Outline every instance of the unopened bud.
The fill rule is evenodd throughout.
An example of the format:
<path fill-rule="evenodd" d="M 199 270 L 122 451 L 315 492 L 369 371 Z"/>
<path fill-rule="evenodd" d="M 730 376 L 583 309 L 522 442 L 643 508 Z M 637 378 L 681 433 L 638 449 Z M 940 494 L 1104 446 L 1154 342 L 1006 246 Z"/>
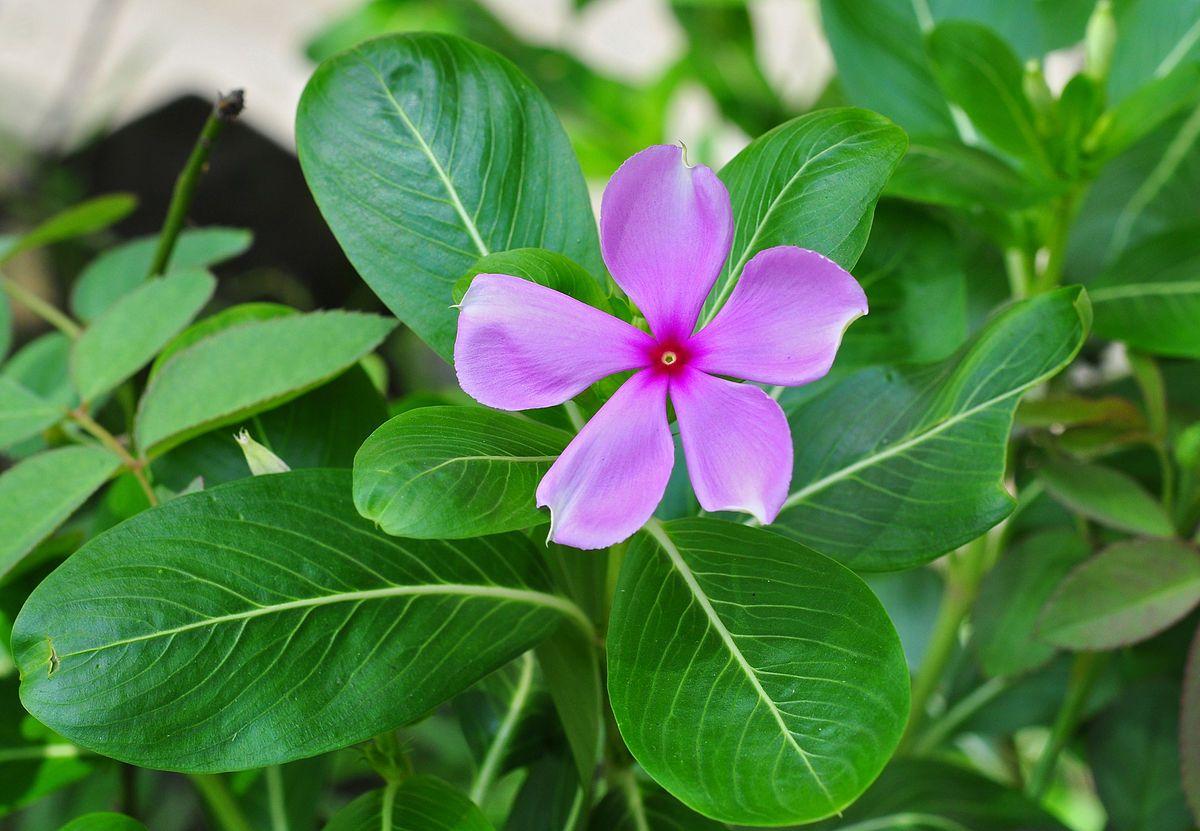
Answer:
<path fill-rule="evenodd" d="M 1039 125 L 1043 127 L 1043 131 L 1052 118 L 1054 110 L 1054 97 L 1047 84 L 1041 65 L 1037 60 L 1031 59 L 1026 63 L 1023 78 L 1023 90 L 1038 120 Z"/>
<path fill-rule="evenodd" d="M 1086 26 L 1085 39 L 1085 71 L 1092 79 L 1103 82 L 1108 75 L 1117 38 L 1117 27 L 1110 0 L 1098 0 Z"/>
<path fill-rule="evenodd" d="M 269 449 L 252 438 L 246 429 L 244 429 L 234 436 L 241 449 L 251 472 L 254 476 L 266 474 L 288 472 L 291 468 Z"/>

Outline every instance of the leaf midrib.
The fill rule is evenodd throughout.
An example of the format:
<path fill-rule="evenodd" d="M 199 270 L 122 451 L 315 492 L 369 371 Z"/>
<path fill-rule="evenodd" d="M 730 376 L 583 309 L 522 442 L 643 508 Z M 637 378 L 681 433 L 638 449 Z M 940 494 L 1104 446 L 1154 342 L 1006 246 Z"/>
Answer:
<path fill-rule="evenodd" d="M 707 617 L 709 624 L 717 633 L 778 725 L 786 741 L 796 752 L 834 810 L 838 807 L 827 787 L 816 771 L 807 752 L 798 744 L 774 701 L 762 686 L 757 673 L 744 656 L 715 610 L 676 546 L 658 519 L 650 518 L 644 528 L 664 551 Z"/>

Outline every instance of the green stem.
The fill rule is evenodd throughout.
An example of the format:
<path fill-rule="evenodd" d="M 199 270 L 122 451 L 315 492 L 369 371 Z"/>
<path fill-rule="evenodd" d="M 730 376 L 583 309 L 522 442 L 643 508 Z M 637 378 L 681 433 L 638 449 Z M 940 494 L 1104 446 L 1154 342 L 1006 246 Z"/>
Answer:
<path fill-rule="evenodd" d="M 650 831 L 650 827 L 646 813 L 642 795 L 633 772 L 631 768 L 625 768 L 615 774 L 616 783 L 621 789 L 625 797 L 636 831 Z"/>
<path fill-rule="evenodd" d="M 222 777 L 215 774 L 194 774 L 189 777 L 203 798 L 219 827 L 225 831 L 253 831 L 252 827 L 238 805 Z"/>
<path fill-rule="evenodd" d="M 586 422 L 581 410 L 578 405 L 574 400 L 568 400 L 562 405 L 574 430 L 578 432 L 582 430 Z"/>
<path fill-rule="evenodd" d="M 1010 687 L 1013 681 L 1006 677 L 996 677 L 985 682 L 958 702 L 928 728 L 913 745 L 913 754 L 924 755 L 935 749 L 944 741 L 964 722 Z"/>
<path fill-rule="evenodd" d="M 0 277 L 4 289 L 12 298 L 20 303 L 73 340 L 78 338 L 82 332 L 81 327 L 68 316 L 20 284 L 8 277 Z"/>
<path fill-rule="evenodd" d="M 1059 710 L 1048 741 L 1032 772 L 1027 787 L 1028 796 L 1036 800 L 1041 799 L 1049 786 L 1059 755 L 1074 732 L 1094 681 L 1106 657 L 1105 653 L 1081 652 L 1076 655 L 1064 700 Z"/>
<path fill-rule="evenodd" d="M 211 113 L 205 123 L 186 163 L 176 182 L 150 270 L 148 275 L 152 276 L 164 273 L 193 200 L 198 181 L 204 171 L 213 145 L 227 124 L 235 120 L 245 106 L 243 93 L 241 89 L 219 96 Z"/>
<path fill-rule="evenodd" d="M 152 507 L 158 505 L 158 500 L 145 473 L 145 462 L 133 457 L 123 444 L 107 430 L 93 419 L 82 406 L 68 412 L 70 418 L 107 448 L 120 458 L 123 464 L 135 477 Z"/>
<path fill-rule="evenodd" d="M 1015 301 L 1028 296 L 1032 277 L 1027 254 L 1022 248 L 1014 246 L 1005 249 L 1004 258 L 1010 289 L 1010 294 Z"/>
<path fill-rule="evenodd" d="M 500 771 L 500 767 L 511 746 L 511 742 L 531 692 L 534 672 L 534 660 L 532 652 L 526 652 L 520 659 L 520 672 L 508 710 L 505 714 L 489 747 L 471 786 L 468 797 L 480 806 Z"/>
<path fill-rule="evenodd" d="M 265 773 L 268 795 L 269 812 L 272 831 L 289 831 L 289 825 L 286 808 L 286 798 L 282 770 L 279 765 L 271 765 L 266 768 Z"/>
<path fill-rule="evenodd" d="M 381 831 L 392 831 L 393 827 L 393 820 L 395 801 L 397 791 L 400 785 L 400 781 L 388 781 L 384 789 L 382 800 L 380 816 L 380 823 Z"/>
<path fill-rule="evenodd" d="M 1050 228 L 1046 240 L 1046 247 L 1048 255 L 1045 266 L 1035 283 L 1035 294 L 1055 289 L 1061 283 L 1063 266 L 1065 260 L 1070 228 L 1083 192 L 1082 189 L 1076 188 L 1069 191 L 1055 202 Z"/>

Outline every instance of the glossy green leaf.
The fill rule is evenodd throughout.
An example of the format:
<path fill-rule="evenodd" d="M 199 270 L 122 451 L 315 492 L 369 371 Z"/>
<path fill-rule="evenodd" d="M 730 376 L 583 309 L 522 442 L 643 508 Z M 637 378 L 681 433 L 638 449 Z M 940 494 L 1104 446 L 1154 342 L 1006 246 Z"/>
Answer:
<path fill-rule="evenodd" d="M 709 518 L 649 524 L 628 549 L 615 594 L 608 638 L 608 687 L 613 712 L 625 742 L 642 767 L 672 794 L 697 811 L 721 821 L 755 824 L 801 823 L 838 813 L 868 787 L 896 747 L 908 713 L 908 670 L 896 632 L 873 594 L 854 574 L 826 557 L 765 531 Z"/>
<path fill-rule="evenodd" d="M 1004 551 L 998 563 L 985 577 L 971 616 L 974 633 L 973 640 L 983 670 L 992 677 L 1016 676 L 1037 668 L 1051 659 L 1055 648 L 1037 637 L 1039 620 L 1043 607 L 1068 572 L 1090 555 L 1091 549 L 1078 533 L 1071 530 L 1055 529 L 1032 535 Z"/>
<path fill-rule="evenodd" d="M 0 450 L 36 434 L 58 422 L 64 415 L 63 409 L 55 404 L 40 397 L 21 384 L 9 378 L 0 376 Z"/>
<path fill-rule="evenodd" d="M 18 699 L 16 679 L 0 678 L 0 817 L 86 776 L 93 770 L 93 766 L 79 749 L 55 736 L 34 722 L 22 709 Z"/>
<path fill-rule="evenodd" d="M 1107 161 L 1124 151 L 1182 110 L 1194 106 L 1200 98 L 1200 63 L 1193 62 L 1178 66 L 1174 71 L 1150 81 L 1101 117 L 1087 140 L 1099 162 Z"/>
<path fill-rule="evenodd" d="M 1043 169 L 1050 168 L 1049 158 L 1038 131 L 1033 110 L 1023 91 L 1023 71 L 1020 61 L 1007 44 L 986 26 L 966 21 L 948 21 L 939 24 L 928 36 L 928 48 L 935 76 L 948 97 L 964 111 L 978 131 L 998 148 Z"/>
<path fill-rule="evenodd" d="M 140 401 L 134 435 L 139 448 L 154 455 L 191 437 L 286 402 L 341 373 L 377 346 L 394 327 L 394 322 L 372 315 L 339 311 L 329 311 L 264 320 L 226 329 L 177 353 L 149 383 Z"/>
<path fill-rule="evenodd" d="M 1008 164 L 987 151 L 964 144 L 954 139 L 921 138 L 910 143 L 909 149 L 886 186 L 885 195 L 931 204 L 967 209 L 1019 210 L 1036 204 L 1054 193 L 1049 187 L 1039 187 L 1028 181 Z"/>
<path fill-rule="evenodd" d="M 571 439 L 567 433 L 515 415 L 477 407 L 439 406 L 407 411 L 385 423 L 363 444 L 354 461 L 354 500 L 361 514 L 392 535 L 420 538 L 461 538 L 524 528 L 545 523 L 550 518 L 536 507 L 535 491 L 540 480 Z"/>
<path fill-rule="evenodd" d="M 1111 649 L 1144 640 L 1162 631 L 1191 611 L 1200 601 L 1200 552 L 1183 543 L 1161 540 L 1116 543 L 1076 568 L 1064 579 L 1046 605 L 1039 623 L 1040 638 L 1067 649 L 1094 651 Z"/>
<path fill-rule="evenodd" d="M 184 271 L 148 281 L 113 304 L 90 325 L 74 343 L 71 360 L 71 369 L 74 382 L 82 400 L 91 401 L 120 385 L 153 359 L 154 355 L 196 315 L 210 299 L 216 287 L 216 280 L 205 271 Z"/>
<path fill-rule="evenodd" d="M 70 298 L 70 307 L 75 316 L 85 321 L 93 320 L 122 297 L 132 291 L 148 278 L 158 243 L 158 235 L 150 235 L 121 244 L 101 254 L 84 269 L 72 287 Z M 177 239 L 165 272 L 207 268 L 239 255 L 250 247 L 252 236 L 249 231 L 231 228 L 211 227 L 182 231 Z"/>
<path fill-rule="evenodd" d="M 504 274 L 519 277 L 553 289 L 600 309 L 611 312 L 607 292 L 599 280 L 569 258 L 555 252 L 537 248 L 525 248 L 499 252 L 480 258 L 454 286 L 452 291 L 453 303 L 459 303 L 476 275 L 483 273 Z"/>
<path fill-rule="evenodd" d="M 313 470 L 260 476 L 173 499 L 92 539 L 39 585 L 13 625 L 13 652 L 22 676 L 22 703 L 36 718 L 84 747 L 146 767 L 194 771 L 233 770 L 279 763 L 344 747 L 413 720 L 539 642 L 566 616 L 588 625 L 576 605 L 548 591 L 548 581 L 532 543 L 517 534 L 447 544 L 389 538 L 357 515 L 350 500 L 350 472 Z M 113 724 L 137 724 L 137 730 L 113 730 Z"/>
<path fill-rule="evenodd" d="M 448 35 L 416 34 L 380 37 L 324 62 L 312 76 L 299 104 L 296 129 L 299 155 L 306 179 L 324 216 L 353 264 L 391 311 L 446 359 L 450 359 L 457 322 L 451 299 L 451 287 L 480 257 L 496 251 L 533 246 L 561 252 L 595 274 L 601 270 L 596 230 L 586 186 L 566 136 L 545 99 L 511 63 L 479 45 Z"/>
<path fill-rule="evenodd" d="M 872 211 L 883 187 L 905 151 L 907 140 L 904 132 L 882 116 L 864 110 L 845 108 L 822 110 L 788 121 L 754 140 L 719 172 L 730 194 L 735 225 L 734 237 L 728 262 L 706 306 L 710 314 L 725 300 L 749 259 L 762 250 L 779 245 L 792 245 L 816 250 L 847 268 L 853 267 L 866 244 Z"/>
<path fill-rule="evenodd" d="M 33 547 L 50 534 L 112 476 L 120 466 L 120 460 L 110 452 L 97 446 L 70 446 L 43 452 L 26 459 L 0 474 L 0 560 L 0 577 L 12 570 Z"/>
<path fill-rule="evenodd" d="M 565 756 L 543 750 L 542 754 L 529 768 L 526 776 L 515 796 L 503 827 L 504 831 L 569 831 L 574 827 L 573 818 L 581 814 L 584 797 L 574 768 Z"/>
<path fill-rule="evenodd" d="M 399 785 L 373 791 L 359 797 L 335 815 L 325 827 L 325 831 L 491 831 L 493 827 L 474 804 L 450 785 L 432 776 L 422 775 L 407 779 Z"/>
<path fill-rule="evenodd" d="M 1200 359 L 1200 326 L 1195 325 L 1200 318 L 1200 225 L 1190 224 L 1148 238 L 1129 249 L 1088 288 L 1095 308 L 1095 333 L 1102 337 L 1122 341 L 1139 350 L 1153 354 Z"/>
<path fill-rule="evenodd" d="M 982 534 L 1012 511 L 1012 499 L 1002 486 L 1008 437 L 1017 403 L 1025 391 L 1047 380 L 1069 363 L 1083 343 L 1091 317 L 1086 295 L 1079 288 L 1066 288 L 1018 303 L 1002 311 L 956 356 L 929 367 L 868 369 L 841 380 L 824 392 L 788 408 L 796 452 L 791 494 L 772 528 L 860 570 L 890 570 L 925 562 Z"/>
<path fill-rule="evenodd" d="M 119 221 L 133 211 L 138 201 L 132 194 L 117 193 L 93 198 L 66 209 L 46 220 L 31 230 L 11 240 L 0 251 L 0 264 L 21 252 L 50 245 L 69 239 L 87 235 L 104 229 Z"/>
<path fill-rule="evenodd" d="M 1038 476 L 1053 497 L 1069 508 L 1099 523 L 1130 533 L 1165 537 L 1173 535 L 1174 531 L 1170 518 L 1161 504 L 1136 481 L 1121 471 L 1095 464 L 1083 464 L 1066 460 L 1051 460 L 1039 470 Z"/>
<path fill-rule="evenodd" d="M 126 815 L 112 812 L 94 812 L 77 818 L 62 826 L 59 831 L 146 831 L 146 827 L 136 820 Z"/>

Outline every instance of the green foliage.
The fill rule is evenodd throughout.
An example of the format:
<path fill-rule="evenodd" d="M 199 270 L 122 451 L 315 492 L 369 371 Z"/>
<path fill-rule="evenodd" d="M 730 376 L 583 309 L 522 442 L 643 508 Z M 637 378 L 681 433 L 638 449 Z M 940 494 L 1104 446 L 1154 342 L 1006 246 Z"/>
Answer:
<path fill-rule="evenodd" d="M 56 214 L 23 234 L 0 243 L 0 265 L 21 252 L 55 244 L 62 241 L 95 233 L 109 227 L 122 219 L 135 209 L 137 202 L 131 194 L 113 194 L 90 199 Z"/>
<path fill-rule="evenodd" d="M 358 798 L 336 815 L 326 827 L 328 831 L 458 831 L 491 831 L 492 827 L 477 807 L 447 784 L 433 777 L 420 776 L 409 779 L 398 785 L 370 792 Z"/>
<path fill-rule="evenodd" d="M 145 831 L 145 826 L 130 817 L 122 814 L 107 812 L 97 812 L 85 815 L 73 820 L 62 827 L 59 831 Z"/>
<path fill-rule="evenodd" d="M 1164 508 L 1136 481 L 1120 471 L 1093 464 L 1081 464 L 1064 460 L 1056 460 L 1047 463 L 1039 472 L 1039 477 L 1049 493 L 1069 507 L 1087 517 L 1108 526 L 1131 533 L 1170 537 L 1173 533 L 1171 521 Z"/>

